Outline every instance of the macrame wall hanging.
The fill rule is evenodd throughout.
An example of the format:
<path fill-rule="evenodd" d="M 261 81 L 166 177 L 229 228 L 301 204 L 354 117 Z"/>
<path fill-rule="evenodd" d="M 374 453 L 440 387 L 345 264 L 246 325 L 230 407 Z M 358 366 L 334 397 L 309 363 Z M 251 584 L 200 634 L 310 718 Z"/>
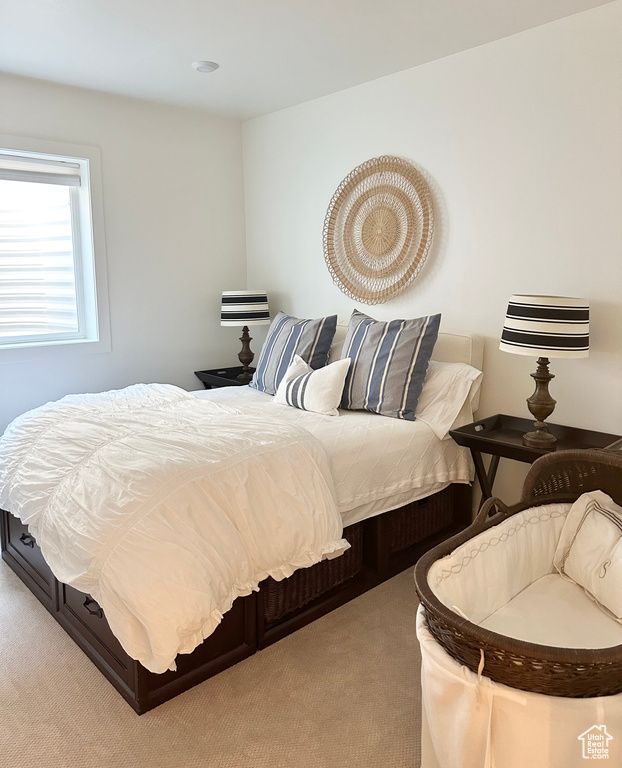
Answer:
<path fill-rule="evenodd" d="M 434 219 L 431 192 L 423 176 L 411 163 L 398 157 L 382 156 L 367 161 L 356 168 L 341 182 L 331 201 L 325 218 L 323 234 L 325 260 L 334 282 L 345 294 L 359 301 L 369 304 L 383 303 L 401 293 L 418 275 L 426 259 L 432 240 Z"/>

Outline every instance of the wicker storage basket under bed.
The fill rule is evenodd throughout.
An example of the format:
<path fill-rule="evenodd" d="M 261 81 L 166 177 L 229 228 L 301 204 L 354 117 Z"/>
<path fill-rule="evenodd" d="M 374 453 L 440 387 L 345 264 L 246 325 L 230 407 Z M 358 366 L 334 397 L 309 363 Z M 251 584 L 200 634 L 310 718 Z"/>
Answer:
<path fill-rule="evenodd" d="M 344 529 L 344 536 L 352 546 L 340 557 L 324 560 L 312 567 L 299 569 L 287 579 L 277 581 L 269 577 L 261 585 L 263 618 L 267 626 L 271 626 L 304 607 L 329 591 L 338 588 L 360 574 L 365 567 L 364 527 L 371 528 L 378 522 L 382 525 L 382 533 L 371 533 L 374 540 L 381 538 L 388 540 L 388 553 L 389 557 L 413 546 L 456 525 L 455 495 L 450 487 L 442 491 L 383 514 L 382 520 L 370 519 L 354 524 Z"/>
<path fill-rule="evenodd" d="M 602 490 L 618 504 L 622 505 L 622 453 L 592 450 L 574 450 L 543 456 L 534 463 L 525 480 L 521 502 L 510 509 L 497 499 L 489 499 L 483 506 L 473 524 L 463 532 L 432 549 L 419 560 L 415 568 L 415 585 L 425 612 L 428 628 L 439 644 L 456 660 L 476 673 L 484 654 L 483 674 L 492 680 L 522 690 L 555 696 L 581 698 L 610 695 L 622 692 L 622 645 L 599 649 L 569 648 L 555 647 L 527 642 L 493 632 L 462 617 L 438 600 L 428 582 L 428 572 L 433 564 L 484 531 L 503 522 L 509 517 L 524 510 L 545 504 L 572 502 L 587 491 Z"/>

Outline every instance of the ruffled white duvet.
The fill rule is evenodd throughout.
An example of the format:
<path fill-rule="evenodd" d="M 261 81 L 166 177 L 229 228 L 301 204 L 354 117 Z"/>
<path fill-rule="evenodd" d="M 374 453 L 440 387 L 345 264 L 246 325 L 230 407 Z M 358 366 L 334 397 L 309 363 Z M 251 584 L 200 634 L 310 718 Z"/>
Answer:
<path fill-rule="evenodd" d="M 342 537 L 342 521 L 337 511 L 329 465 L 321 445 L 306 429 L 244 414 L 228 406 L 200 400 L 175 387 L 164 385 L 139 385 L 99 395 L 74 395 L 24 414 L 10 425 L 0 443 L 0 506 L 27 523 L 57 579 L 91 595 L 102 605 L 112 630 L 130 656 L 155 673 L 174 668 L 176 654 L 190 652 L 213 632 L 237 596 L 249 594 L 268 575 L 281 579 L 328 556 L 339 556 L 349 545 Z"/>

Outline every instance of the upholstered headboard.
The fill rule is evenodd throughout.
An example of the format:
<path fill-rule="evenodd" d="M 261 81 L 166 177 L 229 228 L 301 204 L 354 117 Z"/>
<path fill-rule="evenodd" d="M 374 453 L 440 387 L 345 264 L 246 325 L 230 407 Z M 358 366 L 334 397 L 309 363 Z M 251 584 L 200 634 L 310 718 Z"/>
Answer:
<path fill-rule="evenodd" d="M 479 336 L 446 332 L 440 332 L 431 358 L 440 362 L 459 362 L 466 363 L 482 371 L 483 355 L 483 339 Z"/>
<path fill-rule="evenodd" d="M 440 332 L 433 352 L 432 359 L 442 362 L 460 362 L 468 364 L 481 370 L 483 357 L 483 340 L 479 336 L 449 332 Z M 330 351 L 329 362 L 338 359 L 346 336 L 348 325 L 347 321 L 339 321 Z"/>
<path fill-rule="evenodd" d="M 465 363 L 481 370 L 483 362 L 483 339 L 477 335 L 449 332 L 440 332 L 431 359 L 441 362 L 456 362 Z M 329 356 L 329 363 L 339 358 L 348 327 L 348 322 L 339 320 Z M 479 402 L 479 392 L 473 404 L 473 411 L 477 410 Z"/>

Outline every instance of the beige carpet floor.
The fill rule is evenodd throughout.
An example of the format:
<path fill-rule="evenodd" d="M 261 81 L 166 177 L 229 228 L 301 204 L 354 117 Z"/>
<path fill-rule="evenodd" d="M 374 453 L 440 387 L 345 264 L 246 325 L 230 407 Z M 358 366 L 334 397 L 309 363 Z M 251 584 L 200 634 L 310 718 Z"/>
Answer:
<path fill-rule="evenodd" d="M 307 627 L 141 717 L 136 715 L 5 564 L 0 562 L 0 767 L 5 768 L 390 768 L 417 768 L 419 764 L 420 695 L 419 690 L 419 652 L 415 636 L 416 600 L 411 571 L 407 571 Z"/>

